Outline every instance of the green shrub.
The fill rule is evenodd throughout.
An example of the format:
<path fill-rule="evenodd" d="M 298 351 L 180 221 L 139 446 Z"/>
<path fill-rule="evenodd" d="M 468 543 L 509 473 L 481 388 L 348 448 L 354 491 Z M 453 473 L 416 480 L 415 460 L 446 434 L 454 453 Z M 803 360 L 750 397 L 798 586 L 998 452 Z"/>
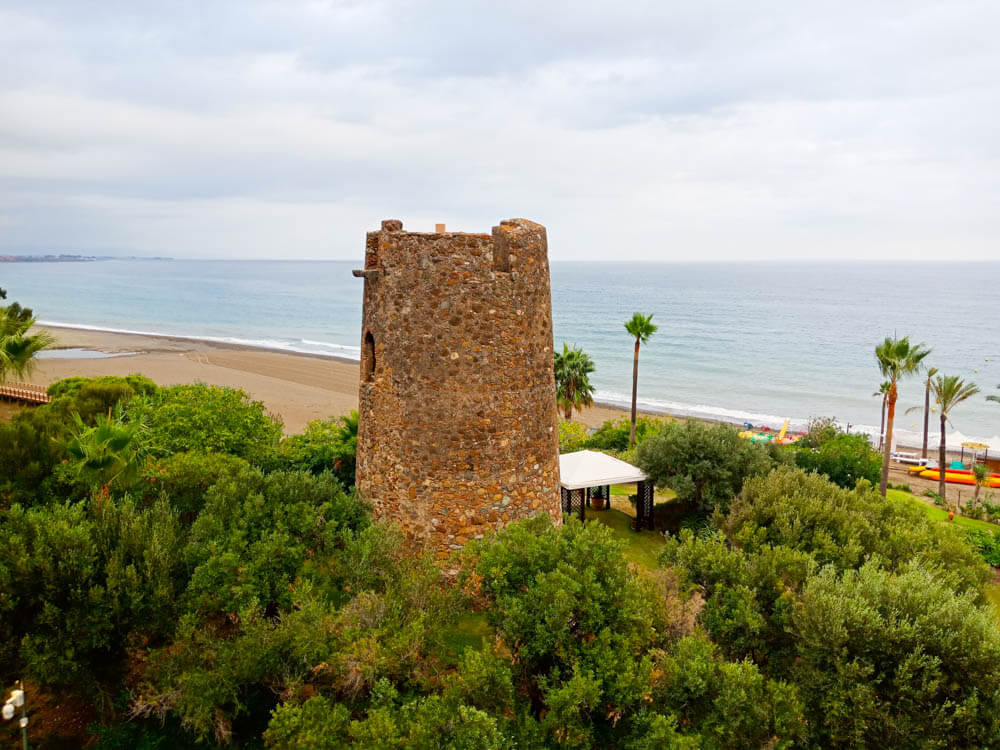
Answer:
<path fill-rule="evenodd" d="M 132 399 L 125 408 L 129 420 L 143 422 L 147 427 L 151 454 L 161 457 L 179 452 L 192 450 L 230 454 L 256 463 L 261 461 L 275 448 L 282 435 L 282 422 L 265 412 L 262 402 L 251 400 L 244 390 L 198 384 L 162 388 L 150 395 Z"/>
<path fill-rule="evenodd" d="M 148 497 L 164 493 L 174 509 L 190 519 L 202 509 L 207 491 L 218 482 L 224 479 L 231 480 L 250 466 L 244 459 L 224 454 L 195 451 L 187 451 L 171 455 L 157 461 L 151 461 L 143 469 L 143 490 Z"/>
<path fill-rule="evenodd" d="M 652 706 L 663 714 L 679 716 L 681 725 L 698 727 L 705 746 L 730 748 L 788 746 L 805 739 L 804 707 L 794 686 L 768 679 L 750 661 L 728 662 L 721 658 L 716 647 L 703 636 L 690 636 L 681 640 L 671 653 L 662 655 L 657 665 L 658 678 L 654 682 L 650 697 Z"/>
<path fill-rule="evenodd" d="M 994 567 L 1000 567 L 1000 534 L 986 531 L 982 529 L 969 529 L 967 533 L 971 542 L 979 551 L 986 562 Z"/>
<path fill-rule="evenodd" d="M 347 489 L 355 485 L 355 474 L 358 421 L 358 414 L 355 409 L 343 416 L 311 421 L 304 433 L 284 438 L 265 465 L 268 470 L 301 470 L 316 474 L 331 470 Z"/>
<path fill-rule="evenodd" d="M 224 618 L 189 613 L 181 617 L 172 643 L 149 654 L 149 666 L 132 708 L 134 715 L 152 718 L 177 717 L 183 728 L 201 738 L 225 742 L 234 734 L 248 740 L 258 737 L 270 710 L 276 706 L 280 694 L 288 703 L 275 712 L 269 739 L 275 746 L 314 746 L 308 738 L 332 731 L 334 746 L 343 746 L 343 722 L 321 716 L 316 707 L 345 702 L 366 726 L 353 740 L 365 747 L 363 737 L 377 737 L 378 709 L 394 706 L 397 684 L 408 696 L 429 692 L 440 677 L 443 634 L 453 623 L 459 611 L 457 590 L 441 585 L 440 571 L 427 561 L 396 552 L 387 559 L 369 561 L 395 569 L 382 571 L 379 577 L 393 583 L 380 591 L 354 587 L 345 606 L 337 608 L 313 583 L 340 554 L 336 549 L 320 548 L 293 583 L 284 585 L 290 597 L 268 615 L 254 602 Z M 319 689 L 329 698 L 300 710 L 299 692 L 307 682 L 310 694 Z M 377 526 L 366 531 L 380 533 Z"/>
<path fill-rule="evenodd" d="M 48 387 L 47 392 L 54 400 L 44 408 L 58 413 L 65 419 L 74 413 L 78 413 L 86 423 L 91 424 L 97 415 L 106 415 L 118 405 L 126 403 L 136 396 L 147 396 L 156 393 L 158 387 L 149 379 L 139 375 L 130 375 L 125 377 L 112 376 L 90 377 L 72 377 L 57 381 Z"/>
<path fill-rule="evenodd" d="M 560 420 L 558 425 L 559 435 L 559 450 L 561 454 L 573 452 L 585 449 L 588 445 L 590 438 L 586 426 L 579 422 L 568 422 L 564 420 Z"/>
<path fill-rule="evenodd" d="M 818 476 L 780 467 L 769 475 L 749 480 L 727 515 L 715 514 L 719 533 L 711 536 L 682 532 L 680 540 L 669 540 L 663 555 L 687 581 L 700 586 L 706 600 L 698 619 L 729 660 L 752 659 L 769 679 L 792 682 L 805 706 L 810 746 L 919 746 L 930 740 L 966 746 L 990 746 L 999 735 L 1000 677 L 993 666 L 1000 644 L 992 610 L 983 605 L 982 585 L 991 574 L 959 529 L 933 521 L 911 504 L 882 499 L 867 481 L 848 491 Z"/>
<path fill-rule="evenodd" d="M 0 510 L 16 503 L 28 506 L 47 501 L 60 493 L 58 483 L 52 475 L 53 469 L 64 457 L 64 450 L 60 442 L 67 428 L 60 420 L 53 418 L 50 412 L 36 409 L 20 411 L 9 424 L 0 422 Z"/>
<path fill-rule="evenodd" d="M 622 417 L 615 420 L 607 420 L 590 438 L 586 447 L 598 450 L 619 453 L 629 449 L 630 417 Z M 655 418 L 639 416 L 636 422 L 636 444 L 640 443 L 650 435 L 658 431 L 667 421 Z"/>
<path fill-rule="evenodd" d="M 860 482 L 852 491 L 842 488 L 817 475 L 781 467 L 767 476 L 749 480 L 727 516 L 717 523 L 726 536 L 747 550 L 756 551 L 768 545 L 779 545 L 809 553 L 820 565 L 833 564 L 839 571 L 858 567 L 866 560 L 876 555 L 886 567 L 895 570 L 914 559 L 941 571 L 959 592 L 978 591 L 989 575 L 968 543 L 962 530 L 928 518 L 921 508 L 912 503 L 884 500 L 869 482 Z"/>
<path fill-rule="evenodd" d="M 137 630 L 150 638 L 172 626 L 179 590 L 183 584 L 182 538 L 176 519 L 164 502 L 157 503 L 147 510 L 139 510 L 129 499 L 116 502 L 101 496 L 89 504 L 53 505 L 28 509 L 14 506 L 0 517 L 0 629 L 6 636 L 0 643 L 0 669 L 9 675 L 23 671 L 44 686 L 87 686 L 117 669 L 123 660 L 127 634 Z"/>
<path fill-rule="evenodd" d="M 481 579 L 481 595 L 488 601 L 487 616 L 512 654 L 511 668 L 516 684 L 530 685 L 529 693 L 539 692 L 549 711 L 541 726 L 552 744 L 603 745 L 612 733 L 613 722 L 597 705 L 619 706 L 623 711 L 639 706 L 650 682 L 653 665 L 649 649 L 667 645 L 676 623 L 672 621 L 663 598 L 648 580 L 631 572 L 622 553 L 622 544 L 605 525 L 593 523 L 585 526 L 571 519 L 560 528 L 554 528 L 546 515 L 508 527 L 494 538 L 471 547 L 476 574 Z"/>
<path fill-rule="evenodd" d="M 1000 673 L 996 668 L 1000 654 L 1000 635 L 993 610 L 975 606 L 973 593 L 958 597 L 947 582 L 915 563 L 903 566 L 897 573 L 883 569 L 874 561 L 840 575 L 830 566 L 808 581 L 791 619 L 793 629 L 798 635 L 798 657 L 790 673 L 805 700 L 814 743 L 819 746 L 886 747 L 923 747 L 930 741 L 950 746 L 973 747 L 996 746 L 1000 732 Z"/>
<path fill-rule="evenodd" d="M 716 507 L 724 509 L 739 491 L 746 478 L 768 472 L 772 465 L 766 448 L 741 438 L 735 428 L 725 424 L 708 424 L 690 420 L 682 423 L 668 423 L 637 446 L 636 461 L 656 485 L 672 488 L 680 501 L 693 503 L 703 510 L 710 510 Z"/>
<path fill-rule="evenodd" d="M 207 492 L 202 511 L 191 527 L 189 543 L 185 555 L 192 572 L 186 595 L 188 608 L 203 615 L 235 613 L 255 606 L 266 612 L 288 608 L 292 597 L 292 584 L 302 573 L 307 560 L 323 560 L 369 524 L 367 507 L 352 494 L 348 496 L 331 474 L 315 476 L 302 472 L 264 474 L 257 469 L 246 469 L 234 475 L 223 475 Z"/>
<path fill-rule="evenodd" d="M 974 505 L 970 504 L 962 507 L 961 512 L 965 517 L 977 520 L 982 520 L 984 516 L 984 508 L 980 505 Z"/>
<path fill-rule="evenodd" d="M 812 417 L 808 422 L 805 436 L 801 442 L 810 448 L 817 449 L 822 448 L 826 443 L 842 434 L 837 424 L 835 417 Z"/>
<path fill-rule="evenodd" d="M 801 468 L 824 475 L 839 486 L 851 489 L 861 478 L 873 483 L 880 479 L 882 455 L 872 448 L 866 436 L 839 433 L 832 436 L 826 437 L 818 449 L 811 448 L 805 444 L 795 452 L 795 462 Z"/>

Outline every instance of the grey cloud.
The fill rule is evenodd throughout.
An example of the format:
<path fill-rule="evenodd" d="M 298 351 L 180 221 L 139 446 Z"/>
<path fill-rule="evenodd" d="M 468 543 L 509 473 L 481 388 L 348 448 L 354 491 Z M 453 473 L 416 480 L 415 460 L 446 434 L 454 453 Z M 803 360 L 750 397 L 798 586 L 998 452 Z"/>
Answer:
<path fill-rule="evenodd" d="M 1000 221 L 992 205 L 998 184 L 996 122 L 1000 106 L 1000 57 L 989 35 L 1000 14 L 991 3 L 828 4 L 660 3 L 300 2 L 126 3 L 0 3 L 0 44 L 8 63 L 0 69 L 0 250 L 106 247 L 175 254 L 265 257 L 291 241 L 297 257 L 354 257 L 359 236 L 385 214 L 480 229 L 504 215 L 527 215 L 549 224 L 554 257 L 716 258 L 791 257 L 955 257 L 956 236 L 966 257 L 989 257 Z M 650 246 L 649 237 L 670 235 L 669 246 Z"/>

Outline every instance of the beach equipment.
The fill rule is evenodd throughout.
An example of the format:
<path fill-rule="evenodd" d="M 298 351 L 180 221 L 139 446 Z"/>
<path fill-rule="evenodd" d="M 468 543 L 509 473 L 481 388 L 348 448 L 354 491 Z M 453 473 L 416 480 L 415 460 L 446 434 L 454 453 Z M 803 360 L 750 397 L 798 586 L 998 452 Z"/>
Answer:
<path fill-rule="evenodd" d="M 782 445 L 787 445 L 796 443 L 803 437 L 803 433 L 792 434 L 788 434 L 788 428 L 791 420 L 786 420 L 778 433 L 773 432 L 768 426 L 763 426 L 755 429 L 748 423 L 743 424 L 749 428 L 739 432 L 739 436 L 752 442 L 775 442 Z"/>
<path fill-rule="evenodd" d="M 961 442 L 962 450 L 961 454 L 963 461 L 965 452 L 968 448 L 972 453 L 972 462 L 974 465 L 977 461 L 980 453 L 982 453 L 984 459 L 988 458 L 988 453 L 990 446 L 984 443 L 971 441 Z"/>
<path fill-rule="evenodd" d="M 972 471 L 968 470 L 959 470 L 945 469 L 945 481 L 949 483 L 960 484 L 971 486 L 976 485 L 976 480 Z M 983 484 L 987 487 L 992 488 L 1000 488 L 1000 474 L 994 473 L 990 473 L 986 478 Z M 938 469 L 925 469 L 919 473 L 919 476 L 930 480 L 940 481 L 940 473 Z"/>

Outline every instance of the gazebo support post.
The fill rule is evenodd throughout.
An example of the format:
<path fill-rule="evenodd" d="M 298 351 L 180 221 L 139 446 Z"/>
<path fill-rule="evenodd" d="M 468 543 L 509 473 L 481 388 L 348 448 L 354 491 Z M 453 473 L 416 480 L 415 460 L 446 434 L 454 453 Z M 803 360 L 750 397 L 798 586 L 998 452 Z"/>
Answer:
<path fill-rule="evenodd" d="M 636 522 L 635 527 L 637 531 L 645 527 L 652 530 L 654 526 L 653 519 L 653 487 L 651 482 L 647 481 L 641 481 L 637 483 L 636 504 Z"/>

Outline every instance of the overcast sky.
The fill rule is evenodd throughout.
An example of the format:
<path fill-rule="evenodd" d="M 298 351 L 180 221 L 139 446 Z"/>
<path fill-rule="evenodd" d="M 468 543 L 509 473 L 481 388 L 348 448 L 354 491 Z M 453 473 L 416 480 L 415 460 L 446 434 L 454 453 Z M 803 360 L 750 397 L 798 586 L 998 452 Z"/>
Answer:
<path fill-rule="evenodd" d="M 0 252 L 96 252 L 224 258 L 361 258 L 365 233 L 385 218 L 401 218 L 408 229 L 430 231 L 436 221 L 456 230 L 486 231 L 501 219 L 520 215 L 547 225 L 552 259 L 616 260 L 885 259 L 1000 259 L 1000 2 L 627 2 L 287 2 L 0 1 Z"/>

